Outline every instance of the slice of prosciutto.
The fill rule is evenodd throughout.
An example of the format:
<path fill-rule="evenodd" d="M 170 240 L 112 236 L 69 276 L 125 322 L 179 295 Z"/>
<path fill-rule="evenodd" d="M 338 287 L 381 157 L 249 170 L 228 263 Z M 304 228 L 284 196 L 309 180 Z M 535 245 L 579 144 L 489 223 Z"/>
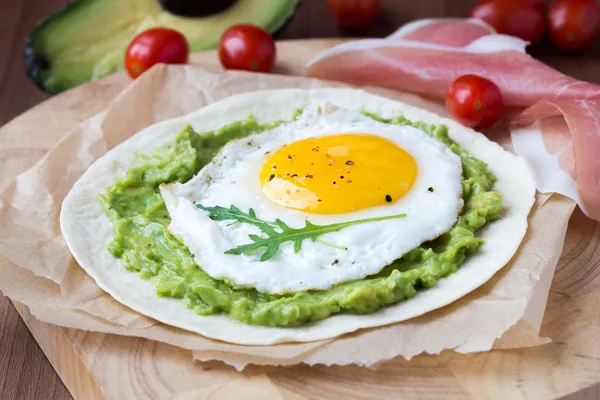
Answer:
<path fill-rule="evenodd" d="M 600 86 L 568 77 L 525 53 L 527 43 L 517 38 L 497 34 L 485 23 L 470 19 L 436 19 L 415 21 L 400 28 L 386 39 L 373 39 L 354 41 L 335 46 L 318 55 L 305 66 L 308 75 L 324 79 L 341 81 L 357 85 L 379 86 L 443 99 L 451 82 L 463 74 L 474 74 L 485 77 L 495 82 L 503 92 L 505 105 L 522 110 L 511 120 L 511 135 L 514 151 L 526 159 L 535 176 L 538 190 L 548 193 L 556 192 L 573 198 L 588 216 L 600 221 Z"/>
<path fill-rule="evenodd" d="M 450 84 L 458 77 L 465 74 L 475 74 L 494 81 L 503 92 L 505 104 L 510 107 L 526 107 L 540 100 L 577 99 L 593 98 L 599 94 L 600 86 L 580 81 L 565 75 L 531 57 L 525 53 L 526 42 L 510 36 L 495 34 L 489 34 L 480 37 L 466 46 L 458 47 L 400 39 L 369 39 L 344 43 L 333 47 L 318 55 L 305 66 L 308 75 L 324 79 L 341 81 L 359 85 L 381 86 L 402 91 L 408 91 L 431 97 L 443 98 Z"/>
<path fill-rule="evenodd" d="M 516 116 L 512 122 L 511 136 L 515 153 L 525 157 L 535 176 L 538 190 L 542 192 L 556 192 L 576 200 L 583 212 L 596 220 L 600 220 L 600 97 L 596 99 L 580 100 L 539 101 Z"/>
<path fill-rule="evenodd" d="M 442 19 L 427 19 L 417 20 L 404 25 L 386 38 L 390 40 L 409 40 L 455 47 L 461 47 L 466 46 L 475 40 L 483 36 L 496 33 L 495 29 L 480 19 L 456 19 L 452 18 Z"/>

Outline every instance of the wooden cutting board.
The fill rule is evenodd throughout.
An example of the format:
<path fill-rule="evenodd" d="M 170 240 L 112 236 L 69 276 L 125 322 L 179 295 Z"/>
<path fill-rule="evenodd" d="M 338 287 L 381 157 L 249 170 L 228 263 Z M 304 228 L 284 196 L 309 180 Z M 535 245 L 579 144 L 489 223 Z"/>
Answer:
<path fill-rule="evenodd" d="M 550 399 L 568 395 L 570 399 L 600 399 L 600 266 L 600 226 L 576 211 L 571 220 L 563 253 L 556 270 L 541 335 L 552 337 L 553 343 L 541 347 L 464 355 L 446 351 L 438 356 L 419 356 L 415 362 L 398 359 L 386 363 L 375 369 L 353 367 L 299 366 L 283 368 L 269 367 L 251 367 L 240 373 L 219 363 L 192 363 L 190 352 L 164 344 L 143 339 L 88 332 L 49 325 L 36 320 L 21 303 L 15 306 L 33 335 L 71 393 L 77 399 L 292 399 L 327 399 L 331 398 L 384 399 L 394 398 L 411 399 L 433 398 Z M 123 74 L 117 74 L 95 83 L 95 96 L 92 100 L 84 95 L 90 92 L 81 87 L 52 98 L 9 123 L 0 130 L 0 135 L 52 123 L 52 112 L 72 112 L 74 124 L 103 109 L 130 80 Z M 288 74 L 300 74 L 305 61 L 318 52 L 341 40 L 282 41 L 278 45 L 278 64 L 276 72 Z M 20 151 L 19 161 L 10 165 L 9 175 L 22 171 L 38 159 L 58 138 L 40 138 L 34 141 L 16 138 L 10 147 L 1 151 Z M 192 63 L 215 66 L 218 62 L 214 52 L 194 54 Z"/>

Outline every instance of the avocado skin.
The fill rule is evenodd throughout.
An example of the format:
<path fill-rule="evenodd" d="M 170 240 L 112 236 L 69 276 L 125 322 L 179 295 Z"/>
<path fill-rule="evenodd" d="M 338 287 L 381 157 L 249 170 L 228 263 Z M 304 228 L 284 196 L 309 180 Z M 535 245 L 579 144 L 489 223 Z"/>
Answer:
<path fill-rule="evenodd" d="M 25 65 L 27 76 L 41 89 L 52 94 L 60 92 L 69 88 L 68 86 L 61 87 L 59 85 L 51 90 L 44 85 L 45 77 L 51 73 L 51 64 L 45 54 L 36 51 L 36 46 L 38 38 L 45 28 L 59 21 L 64 15 L 68 15 L 72 9 L 81 6 L 81 3 L 89 2 L 89 0 L 81 0 L 68 3 L 60 8 L 53 14 L 36 26 L 27 38 L 24 55 L 25 57 Z"/>
<path fill-rule="evenodd" d="M 51 94 L 55 94 L 96 78 L 92 76 L 92 68 L 89 69 L 87 78 L 83 79 L 70 77 L 68 71 L 62 71 L 62 77 L 58 76 L 53 68 L 56 59 L 54 55 L 47 52 L 42 48 L 44 42 L 52 41 L 52 36 L 47 33 L 49 29 L 56 29 L 67 24 L 77 23 L 79 21 L 72 21 L 73 15 L 82 10 L 108 0 L 75 0 L 61 8 L 34 28 L 27 39 L 24 53 L 27 76 L 41 89 Z M 290 21 L 301 0 L 223 0 L 219 6 L 225 12 L 237 3 L 244 1 L 251 1 L 257 4 L 257 8 L 264 9 L 263 3 L 274 1 L 282 5 L 273 11 L 273 16 L 267 21 L 255 24 L 261 26 L 275 37 Z M 188 38 L 192 52 L 213 49 L 218 45 L 218 39 L 208 42 L 203 42 L 201 38 L 193 41 Z M 179 17 L 171 11 L 164 10 L 161 3 L 168 0 L 138 0 L 138 2 L 157 4 L 164 12 L 187 22 L 195 18 Z M 210 13 L 214 6 L 205 7 L 200 6 L 199 12 L 204 16 Z M 122 65 L 114 65 L 112 72 L 122 69 Z M 185 12 L 189 15 L 192 11 L 183 9 L 178 12 Z M 231 25 L 242 22 L 233 22 L 223 27 L 224 29 Z M 173 3 L 177 2 L 184 3 L 186 0 L 172 1 Z M 85 21 L 80 21 L 85 31 Z M 126 46 L 133 36 L 133 34 L 123 46 Z M 89 43 L 89 48 L 93 47 L 95 43 Z M 200 20 L 197 24 L 202 25 L 204 21 Z M 201 2 L 212 0 L 194 0 Z M 177 25 L 171 27 L 177 30 Z M 254 23 L 250 21 L 244 23 Z"/>

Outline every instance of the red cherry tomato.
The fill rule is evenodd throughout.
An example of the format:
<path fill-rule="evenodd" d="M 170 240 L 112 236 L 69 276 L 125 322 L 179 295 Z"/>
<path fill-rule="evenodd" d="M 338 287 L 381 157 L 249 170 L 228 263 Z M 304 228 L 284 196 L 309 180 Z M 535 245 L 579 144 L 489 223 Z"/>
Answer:
<path fill-rule="evenodd" d="M 352 28 L 361 27 L 370 23 L 375 17 L 379 11 L 380 7 L 380 3 L 379 0 L 328 0 L 328 4 L 337 21 L 340 26 Z"/>
<path fill-rule="evenodd" d="M 136 36 L 129 45 L 125 54 L 125 67 L 130 77 L 134 79 L 157 63 L 178 64 L 182 64 L 187 63 L 189 52 L 189 47 L 186 39 L 180 32 L 167 28 L 152 28 L 141 33 Z"/>
<path fill-rule="evenodd" d="M 503 110 L 503 97 L 501 92 L 497 85 L 488 79 L 474 75 L 464 75 L 455 80 L 451 85 L 446 95 L 446 99 L 445 103 L 447 111 L 452 115 L 452 117 L 464 125 L 476 129 L 483 129 L 491 126 L 501 117 Z"/>
<path fill-rule="evenodd" d="M 228 69 L 245 70 L 259 72 L 270 72 L 275 62 L 276 52 L 275 44 L 273 38 L 265 31 L 257 26 L 246 24 L 242 24 L 231 27 L 224 32 L 219 41 L 218 53 L 221 64 Z"/>
<path fill-rule="evenodd" d="M 600 8 L 595 0 L 556 0 L 550 7 L 548 11 L 548 21 L 551 40 L 556 47 L 568 51 L 581 51 L 592 43 L 597 36 L 600 26 Z"/>
<path fill-rule="evenodd" d="M 471 13 L 471 17 L 481 19 L 491 25 L 500 33 L 515 36 L 534 44 L 538 42 L 542 37 L 544 26 L 544 17 L 541 8 L 530 4 L 524 3 L 518 0 L 494 0 L 476 6 Z"/>

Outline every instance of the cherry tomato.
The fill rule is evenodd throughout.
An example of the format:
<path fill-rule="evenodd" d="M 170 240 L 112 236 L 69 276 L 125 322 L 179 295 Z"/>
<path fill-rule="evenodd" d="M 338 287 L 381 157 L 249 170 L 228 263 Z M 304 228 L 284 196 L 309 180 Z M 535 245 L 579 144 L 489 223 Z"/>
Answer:
<path fill-rule="evenodd" d="M 546 4 L 546 0 L 518 0 L 519 3 L 529 4 L 541 8 L 539 9 L 544 9 Z M 478 4 L 482 4 L 487 3 L 493 1 L 491 0 L 478 0 Z M 504 2 L 509 2 L 514 1 L 516 0 L 504 0 Z"/>
<path fill-rule="evenodd" d="M 328 0 L 328 4 L 337 21 L 340 26 L 352 28 L 361 27 L 370 23 L 375 17 L 379 11 L 380 7 L 380 3 L 379 0 Z"/>
<path fill-rule="evenodd" d="M 491 25 L 500 33 L 515 36 L 534 44 L 538 42 L 542 37 L 544 26 L 544 17 L 541 8 L 530 4 L 524 3 L 518 0 L 494 0 L 476 6 L 471 13 L 471 17 L 481 19 Z"/>
<path fill-rule="evenodd" d="M 550 7 L 548 11 L 548 21 L 551 40 L 556 47 L 568 51 L 581 51 L 592 43 L 597 36 L 600 26 L 600 8 L 595 0 L 556 0 Z"/>
<path fill-rule="evenodd" d="M 455 80 L 450 86 L 446 96 L 445 104 L 447 110 L 452 116 L 455 119 L 464 125 L 476 129 L 483 129 L 491 126 L 501 117 L 503 110 L 503 97 L 501 92 L 497 85 L 488 79 L 474 75 L 464 75 Z"/>
<path fill-rule="evenodd" d="M 231 27 L 224 32 L 220 39 L 218 49 L 219 58 L 222 65 L 228 69 L 245 70 L 259 72 L 270 72 L 275 62 L 276 52 L 275 44 L 273 38 L 265 31 L 257 26 L 246 24 L 239 24 Z"/>
<path fill-rule="evenodd" d="M 187 63 L 189 52 L 189 47 L 186 39 L 180 32 L 167 28 L 153 28 L 140 33 L 136 36 L 129 45 L 125 54 L 125 67 L 130 77 L 134 79 L 157 63 L 178 64 L 182 64 Z"/>

